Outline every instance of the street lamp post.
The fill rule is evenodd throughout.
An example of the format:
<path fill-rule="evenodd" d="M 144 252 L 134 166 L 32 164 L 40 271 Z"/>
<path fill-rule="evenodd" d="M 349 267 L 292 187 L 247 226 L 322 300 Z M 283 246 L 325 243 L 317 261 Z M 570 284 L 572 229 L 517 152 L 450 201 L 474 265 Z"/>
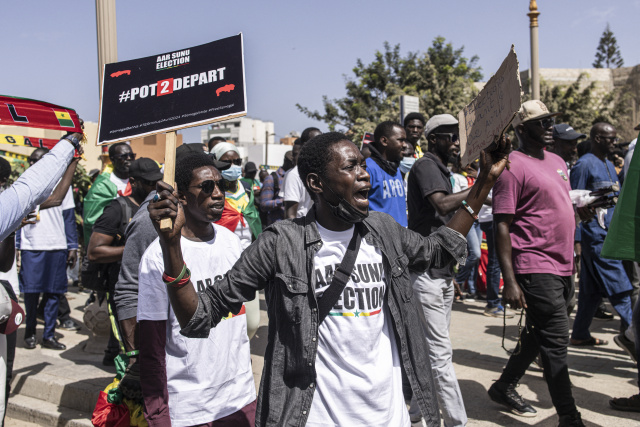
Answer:
<path fill-rule="evenodd" d="M 528 15 L 530 19 L 530 36 L 531 58 L 531 81 L 530 79 L 532 99 L 540 99 L 540 84 L 538 54 L 539 51 L 538 46 L 538 17 L 540 13 L 538 12 L 536 0 L 530 0 L 529 11 Z"/>

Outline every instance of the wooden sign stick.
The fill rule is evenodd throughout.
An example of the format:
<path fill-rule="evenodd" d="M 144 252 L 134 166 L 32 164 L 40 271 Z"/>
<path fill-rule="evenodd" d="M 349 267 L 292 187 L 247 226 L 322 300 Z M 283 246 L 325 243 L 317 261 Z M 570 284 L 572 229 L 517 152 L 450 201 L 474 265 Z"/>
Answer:
<path fill-rule="evenodd" d="M 175 187 L 175 174 L 176 152 L 176 144 L 177 136 L 175 131 L 166 133 L 165 151 L 164 172 L 163 181 Z M 173 221 L 169 218 L 165 218 L 161 220 L 160 227 L 162 231 L 170 231 L 173 227 Z"/>

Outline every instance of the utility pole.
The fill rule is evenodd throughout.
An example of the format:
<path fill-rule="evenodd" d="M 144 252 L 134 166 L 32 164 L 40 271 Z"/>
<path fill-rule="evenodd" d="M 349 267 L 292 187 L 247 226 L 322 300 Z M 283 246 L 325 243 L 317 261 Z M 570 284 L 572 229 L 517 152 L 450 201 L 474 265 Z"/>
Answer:
<path fill-rule="evenodd" d="M 530 0 L 529 11 L 528 15 L 530 19 L 530 39 L 531 61 L 531 68 L 530 72 L 531 78 L 530 80 L 532 99 L 540 99 L 540 88 L 539 65 L 538 56 L 539 58 L 538 37 L 538 17 L 540 13 L 538 12 L 536 0 Z"/>
<path fill-rule="evenodd" d="M 117 62 L 117 40 L 116 19 L 115 0 L 96 0 L 96 13 L 97 33 L 99 76 L 99 92 L 101 98 L 102 90 L 102 74 L 105 63 L 110 63 Z"/>
<path fill-rule="evenodd" d="M 265 164 L 268 169 L 269 164 L 268 161 L 268 148 L 269 138 L 269 134 L 268 130 L 265 130 Z"/>

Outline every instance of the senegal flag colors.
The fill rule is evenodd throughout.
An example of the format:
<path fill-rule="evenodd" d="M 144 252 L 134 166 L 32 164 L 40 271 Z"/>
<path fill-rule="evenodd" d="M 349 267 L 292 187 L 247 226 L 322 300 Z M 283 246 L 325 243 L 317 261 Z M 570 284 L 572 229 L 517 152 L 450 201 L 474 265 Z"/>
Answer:
<path fill-rule="evenodd" d="M 633 155 L 628 171 L 627 175 L 624 180 L 623 185 L 601 253 L 602 257 L 606 258 L 622 260 L 629 260 L 640 262 L 640 199 L 638 196 L 640 189 L 640 148 L 636 148 Z"/>
<path fill-rule="evenodd" d="M 74 124 L 72 119 L 70 115 L 67 111 L 62 111 L 54 110 L 55 115 L 61 127 L 74 127 Z"/>

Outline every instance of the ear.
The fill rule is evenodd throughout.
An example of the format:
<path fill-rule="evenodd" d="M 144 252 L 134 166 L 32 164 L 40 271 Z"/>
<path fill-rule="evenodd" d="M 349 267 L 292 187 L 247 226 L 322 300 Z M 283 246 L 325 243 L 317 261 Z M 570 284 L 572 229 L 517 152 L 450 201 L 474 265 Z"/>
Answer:
<path fill-rule="evenodd" d="M 181 192 L 183 191 L 178 190 L 178 199 L 183 206 L 183 208 L 187 206 L 187 197 L 186 193 Z"/>
<path fill-rule="evenodd" d="M 383 135 L 380 139 L 380 146 L 385 147 L 385 149 L 388 145 L 388 139 L 387 137 Z"/>
<path fill-rule="evenodd" d="M 323 193 L 323 182 L 316 173 L 309 173 L 307 176 L 307 185 L 310 191 L 311 190 L 314 194 L 319 194 Z"/>

